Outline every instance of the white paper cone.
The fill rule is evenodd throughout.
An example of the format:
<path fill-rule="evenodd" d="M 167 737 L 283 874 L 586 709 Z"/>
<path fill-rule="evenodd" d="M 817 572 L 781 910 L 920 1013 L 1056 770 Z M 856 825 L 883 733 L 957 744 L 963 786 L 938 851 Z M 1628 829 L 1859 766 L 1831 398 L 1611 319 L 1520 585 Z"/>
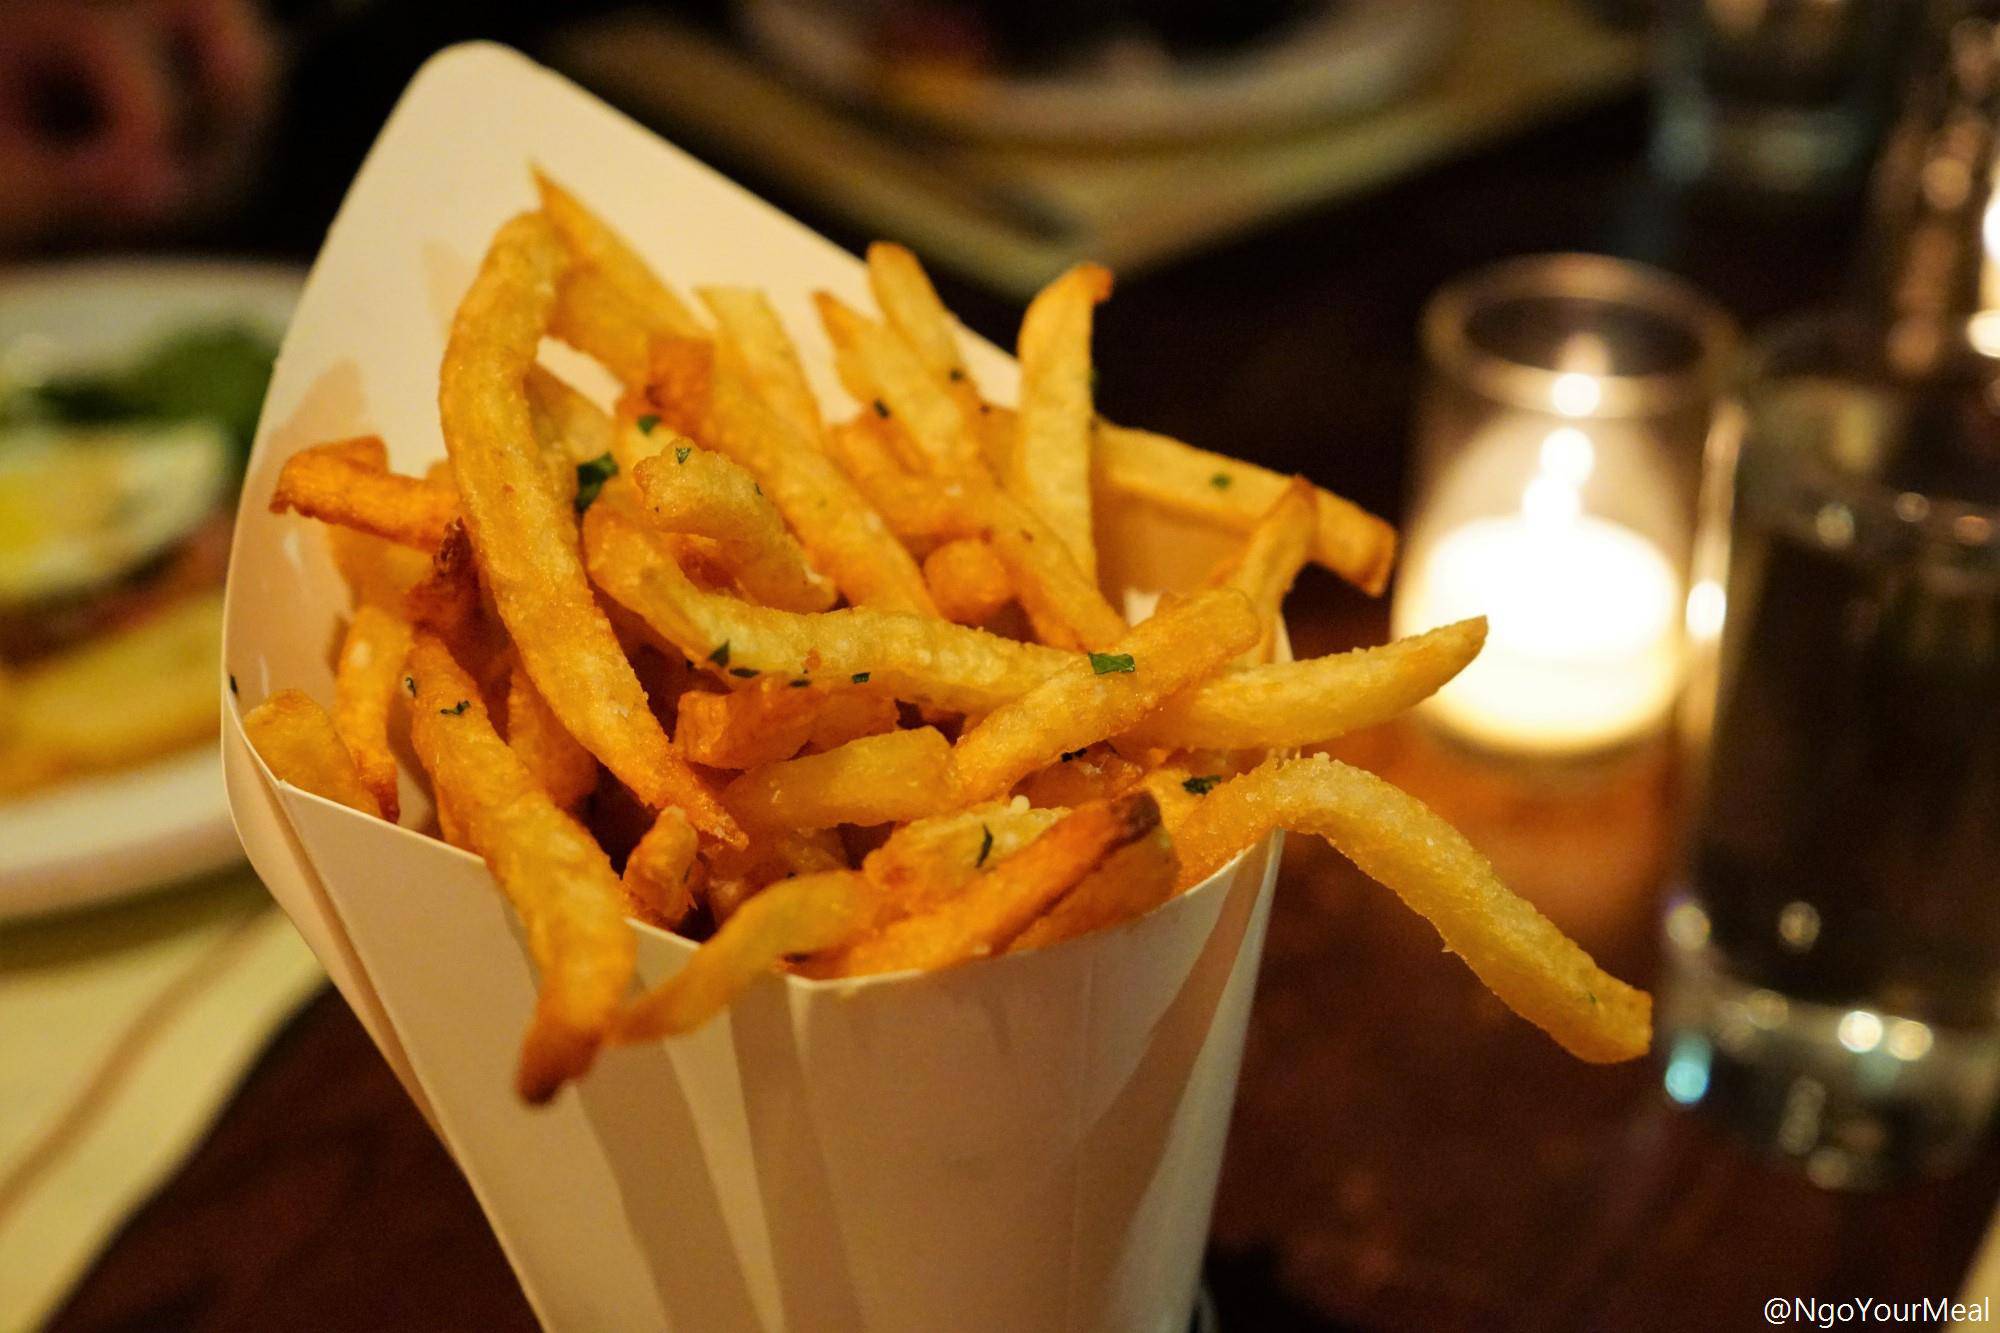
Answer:
<path fill-rule="evenodd" d="M 232 706 L 223 745 L 233 811 L 250 856 L 462 1167 L 542 1320 L 562 1329 L 1184 1329 L 1191 1311 L 1277 861 L 1277 838 L 1139 921 L 1049 949 L 924 976 L 825 983 L 767 977 L 707 1029 L 659 1046 L 613 1051 L 546 1109 L 520 1105 L 510 1083 L 535 984 L 515 924 L 479 860 L 274 782 L 246 744 Z M 865 275 L 853 259 L 550 73 L 499 47 L 469 45 L 440 54 L 415 79 L 355 181 L 316 266 L 277 366 L 247 477 L 229 588 L 224 660 L 246 704 L 288 685 L 330 698 L 330 660 L 347 600 L 313 525 L 264 510 L 280 463 L 304 444 L 372 430 L 409 471 L 441 456 L 436 379 L 450 317 L 496 226 L 534 202 L 528 164 L 542 165 L 617 225 L 676 283 L 744 283 L 769 290 L 829 402 L 841 397 L 809 303 L 815 288 L 866 301 Z M 1175 586 L 1215 558 L 1219 540 L 1105 511 L 1107 570 L 1139 586 Z M 691 944 L 642 928 L 639 971 L 650 984 L 682 966 Z M 1011 361 L 972 339 L 967 354 L 980 384 L 1004 401 L 1016 385 Z M 406 819 L 423 820 L 429 804 L 405 774 Z"/>

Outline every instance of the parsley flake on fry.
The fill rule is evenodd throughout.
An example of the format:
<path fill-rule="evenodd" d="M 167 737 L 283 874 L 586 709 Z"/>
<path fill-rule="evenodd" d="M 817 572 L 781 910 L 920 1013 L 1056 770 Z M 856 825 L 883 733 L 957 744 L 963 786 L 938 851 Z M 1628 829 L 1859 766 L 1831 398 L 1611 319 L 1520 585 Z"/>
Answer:
<path fill-rule="evenodd" d="M 618 473 L 618 466 L 612 454 L 608 451 L 599 456 L 576 465 L 577 488 L 574 503 L 576 512 L 581 513 L 587 510 L 598 497 L 607 481 Z"/>
<path fill-rule="evenodd" d="M 1221 782 L 1220 775 L 1202 775 L 1187 778 L 1181 784 L 1184 790 L 1193 795 L 1199 796 L 1204 795 Z"/>
<path fill-rule="evenodd" d="M 1136 670 L 1135 659 L 1131 654 L 1104 653 L 1092 651 L 1088 655 L 1093 674 L 1131 673 Z"/>

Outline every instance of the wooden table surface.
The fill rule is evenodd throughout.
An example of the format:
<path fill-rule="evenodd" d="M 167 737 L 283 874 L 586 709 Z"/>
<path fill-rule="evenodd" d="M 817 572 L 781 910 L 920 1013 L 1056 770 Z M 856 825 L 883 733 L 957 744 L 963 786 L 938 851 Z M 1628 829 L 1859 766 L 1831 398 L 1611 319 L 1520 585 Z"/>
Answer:
<path fill-rule="evenodd" d="M 1767 1296 L 1939 1297 L 1955 1290 L 2000 1192 L 2000 1160 L 1990 1153 L 1959 1178 L 1874 1196 L 1832 1196 L 1758 1162 L 1665 1100 L 1651 1062 L 1606 1069 L 1579 1064 L 1502 1010 L 1416 919 L 1321 844 L 1293 839 L 1277 894 L 1216 1213 L 1207 1275 L 1227 1329 L 1757 1329 Z M 1451 275 L 1505 254 L 1582 248 L 1646 258 L 1694 277 L 1748 321 L 1836 297 L 1854 236 L 1848 217 L 1762 217 L 1688 206 L 1662 195 L 1643 175 L 1643 108 L 1603 109 L 1364 203 L 1287 223 L 1173 270 L 1124 284 L 1100 318 L 1101 400 L 1112 415 L 1311 476 L 1393 516 L 1419 369 L 1413 326 L 1425 296 Z M 528 1329 L 532 1319 L 468 1191 L 337 995 L 313 1002 L 274 1043 L 204 1145 L 153 1203 L 135 1216 L 54 1322 L 57 1329 Z M 1642 983 L 1654 982 L 1672 775 L 1648 768 L 1554 806 L 1482 789 L 1407 732 L 1389 732 L 1344 746 L 1444 807 L 1605 964 Z M 1290 608 L 1301 655 L 1380 640 L 1386 609 L 1312 572 Z M 1017 312 L 951 284 L 947 294 L 988 335 L 1008 338 Z"/>

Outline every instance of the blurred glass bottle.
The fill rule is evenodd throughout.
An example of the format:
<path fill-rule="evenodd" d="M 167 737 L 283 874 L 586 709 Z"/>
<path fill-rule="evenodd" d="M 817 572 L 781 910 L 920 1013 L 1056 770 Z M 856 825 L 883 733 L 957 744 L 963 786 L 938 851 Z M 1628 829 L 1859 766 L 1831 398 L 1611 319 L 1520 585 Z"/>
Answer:
<path fill-rule="evenodd" d="M 1858 185 L 1865 176 L 1895 89 L 1902 43 L 1911 19 L 1923 6 L 1910 0 L 1663 0 L 1655 52 L 1655 120 L 1652 153 L 1655 170 L 1671 182 L 1772 196 L 1807 198 L 1836 194 Z"/>
<path fill-rule="evenodd" d="M 2000 25 L 1968 5 L 1934 6 L 1924 71 L 1913 84 L 1875 181 L 1872 241 L 1851 312 L 1803 320 L 1763 338 L 1742 382 L 1733 424 L 1712 438 L 1687 624 L 1699 657 L 1686 713 L 1702 790 L 1690 844 L 1687 890 L 1667 915 L 1672 967 L 1663 1015 L 1669 1096 L 1703 1106 L 1826 1185 L 1866 1185 L 1957 1165 L 1984 1139 L 2000 1092 L 2000 172 Z"/>

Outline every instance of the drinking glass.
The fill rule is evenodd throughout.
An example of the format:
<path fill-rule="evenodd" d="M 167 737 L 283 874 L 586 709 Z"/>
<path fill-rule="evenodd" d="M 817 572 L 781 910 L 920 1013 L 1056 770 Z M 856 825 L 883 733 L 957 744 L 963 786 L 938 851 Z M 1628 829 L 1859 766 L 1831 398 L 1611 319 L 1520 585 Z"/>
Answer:
<path fill-rule="evenodd" d="M 1860 318 L 1817 318 L 1779 332 L 1754 357 L 1738 404 L 1712 436 L 1687 619 L 1695 661 L 1684 718 L 1699 786 L 1682 889 L 1666 914 L 1670 977 L 1662 1013 L 1668 1095 L 1702 1107 L 1828 1187 L 1866 1186 L 1955 1166 L 1976 1146 L 1990 1121 L 2000 1080 L 2000 381 L 1993 362 L 1972 354 L 1918 381 L 1898 376 L 1881 329 Z"/>

